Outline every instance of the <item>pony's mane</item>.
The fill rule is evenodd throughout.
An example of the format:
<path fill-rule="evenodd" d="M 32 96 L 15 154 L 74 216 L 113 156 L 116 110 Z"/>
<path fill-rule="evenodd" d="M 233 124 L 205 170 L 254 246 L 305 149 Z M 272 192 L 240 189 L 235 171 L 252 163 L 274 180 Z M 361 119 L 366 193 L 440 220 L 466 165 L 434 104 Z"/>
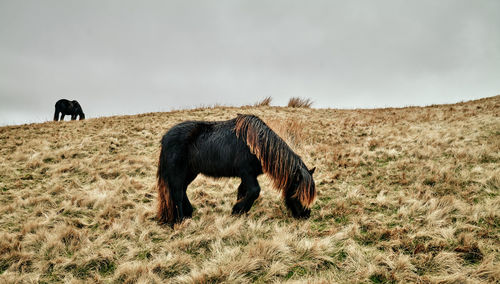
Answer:
<path fill-rule="evenodd" d="M 264 172 L 272 177 L 274 188 L 281 190 L 285 197 L 292 184 L 297 177 L 302 173 L 302 178 L 299 183 L 295 195 L 301 202 L 303 206 L 308 207 L 312 204 L 316 195 L 315 187 L 313 185 L 313 180 L 301 158 L 271 129 L 259 118 L 253 115 L 247 115 L 237 114 L 235 130 L 237 137 L 243 139 L 247 144 L 251 151 L 260 161 Z"/>

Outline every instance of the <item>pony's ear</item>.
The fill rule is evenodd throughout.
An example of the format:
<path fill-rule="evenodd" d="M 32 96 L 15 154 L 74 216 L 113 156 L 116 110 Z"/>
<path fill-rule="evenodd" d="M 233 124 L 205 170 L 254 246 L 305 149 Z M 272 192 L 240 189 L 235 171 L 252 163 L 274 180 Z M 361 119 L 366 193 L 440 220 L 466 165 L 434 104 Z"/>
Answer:
<path fill-rule="evenodd" d="M 314 171 L 315 173 L 316 167 L 314 167 L 311 169 L 307 171 L 311 174 L 309 175 L 313 175 Z"/>

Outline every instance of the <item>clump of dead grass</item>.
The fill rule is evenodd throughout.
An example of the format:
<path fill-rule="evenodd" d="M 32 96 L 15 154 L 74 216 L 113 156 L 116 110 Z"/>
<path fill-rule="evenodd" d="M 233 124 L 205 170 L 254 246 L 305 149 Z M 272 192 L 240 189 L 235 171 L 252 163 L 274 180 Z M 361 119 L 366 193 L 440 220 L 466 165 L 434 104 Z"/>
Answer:
<path fill-rule="evenodd" d="M 272 101 L 272 98 L 273 97 L 269 96 L 255 103 L 254 106 L 257 107 L 270 106 L 270 105 Z"/>
<path fill-rule="evenodd" d="M 313 103 L 314 102 L 310 99 L 306 98 L 295 97 L 291 97 L 288 102 L 287 107 L 298 108 L 310 108 Z"/>
<path fill-rule="evenodd" d="M 303 143 L 306 137 L 306 132 L 304 131 L 306 126 L 305 122 L 301 120 L 292 117 L 285 120 L 281 119 L 270 119 L 266 120 L 266 124 L 290 145 L 298 147 Z"/>

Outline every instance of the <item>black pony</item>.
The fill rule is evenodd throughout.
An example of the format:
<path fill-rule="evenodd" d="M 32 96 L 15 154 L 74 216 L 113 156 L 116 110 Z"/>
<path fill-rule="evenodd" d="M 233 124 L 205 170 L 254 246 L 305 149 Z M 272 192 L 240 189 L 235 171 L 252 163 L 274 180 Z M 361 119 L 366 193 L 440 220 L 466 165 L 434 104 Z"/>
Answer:
<path fill-rule="evenodd" d="M 248 212 L 254 202 L 258 198 L 260 191 L 257 176 L 266 173 L 272 178 L 274 187 L 281 191 L 287 207 L 295 218 L 308 218 L 310 214 L 310 207 L 316 195 L 315 186 L 312 176 L 315 169 L 309 170 L 298 155 L 293 152 L 285 142 L 260 119 L 256 116 L 239 114 L 236 118 L 226 121 L 209 122 L 203 121 L 186 121 L 174 126 L 163 136 L 157 174 L 158 204 L 157 216 L 160 222 L 172 225 L 192 216 L 193 209 L 186 194 L 187 187 L 199 173 L 214 177 L 241 177 L 241 183 L 238 188 L 237 201 L 232 210 L 232 214 L 239 214 Z"/>
<path fill-rule="evenodd" d="M 85 115 L 82 110 L 82 108 L 79 103 L 75 100 L 71 101 L 65 99 L 61 99 L 56 102 L 55 106 L 54 121 L 58 121 L 59 119 L 59 114 L 61 114 L 60 120 L 64 120 L 65 115 L 71 115 L 71 120 L 76 120 L 76 117 L 79 116 L 79 120 L 81 120 L 85 119 Z"/>

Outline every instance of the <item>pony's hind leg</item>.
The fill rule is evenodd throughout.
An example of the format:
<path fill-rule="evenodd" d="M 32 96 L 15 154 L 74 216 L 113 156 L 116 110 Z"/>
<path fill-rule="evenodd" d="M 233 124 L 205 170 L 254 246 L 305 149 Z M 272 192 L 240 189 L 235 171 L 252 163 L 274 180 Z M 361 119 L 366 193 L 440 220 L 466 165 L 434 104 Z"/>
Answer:
<path fill-rule="evenodd" d="M 254 176 L 249 176 L 247 177 L 242 177 L 242 182 L 238 189 L 238 199 L 232 210 L 232 214 L 236 215 L 248 212 L 259 195 L 261 190 L 256 177 Z M 241 199 L 240 196 L 244 194 L 244 195 Z"/>
<path fill-rule="evenodd" d="M 59 119 L 60 112 L 56 109 L 56 111 L 55 111 L 53 120 L 56 121 L 60 120 Z"/>
<path fill-rule="evenodd" d="M 184 193 L 183 200 L 183 209 L 184 217 L 187 218 L 192 218 L 193 208 L 187 196 L 187 188 L 190 183 L 196 178 L 197 174 L 188 174 L 188 175 L 185 181 L 185 185 L 183 189 Z"/>
<path fill-rule="evenodd" d="M 170 184 L 172 196 L 173 205 L 174 209 L 174 223 L 179 223 L 184 219 L 183 202 L 183 198 L 184 196 L 182 186 L 177 183 L 170 183 L 169 181 Z"/>
<path fill-rule="evenodd" d="M 176 176 L 171 176 L 171 180 L 172 198 L 174 205 L 174 217 L 175 223 L 180 223 L 183 219 L 192 217 L 193 208 L 186 194 L 187 186 L 193 181 L 197 174 L 192 174 L 185 171 L 185 174 L 181 174 Z"/>

